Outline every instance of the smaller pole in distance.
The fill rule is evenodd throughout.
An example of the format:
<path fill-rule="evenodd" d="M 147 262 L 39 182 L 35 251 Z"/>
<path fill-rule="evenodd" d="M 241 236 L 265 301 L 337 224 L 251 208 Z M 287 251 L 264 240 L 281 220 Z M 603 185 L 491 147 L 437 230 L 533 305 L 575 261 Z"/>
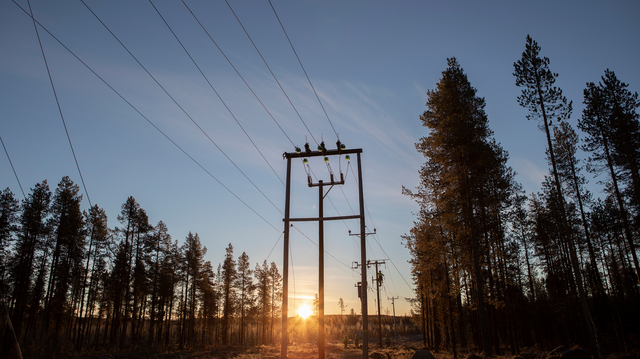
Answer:
<path fill-rule="evenodd" d="M 392 298 L 387 297 L 387 299 L 392 301 L 393 315 L 394 329 L 395 335 L 395 339 L 397 342 L 398 338 L 396 325 L 395 306 L 395 299 L 399 299 L 398 295 L 394 297 L 390 297 Z"/>

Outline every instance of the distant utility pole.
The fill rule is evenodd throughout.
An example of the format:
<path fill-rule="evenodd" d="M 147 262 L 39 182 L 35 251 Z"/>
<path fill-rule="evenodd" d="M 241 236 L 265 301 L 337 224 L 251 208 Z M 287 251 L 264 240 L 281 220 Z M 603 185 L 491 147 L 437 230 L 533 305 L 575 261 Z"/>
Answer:
<path fill-rule="evenodd" d="M 365 223 L 361 160 L 360 156 L 362 149 L 347 149 L 339 140 L 336 142 L 337 150 L 327 150 L 323 141 L 318 147 L 318 151 L 311 151 L 308 143 L 306 143 L 304 152 L 298 147 L 295 152 L 282 154 L 287 161 L 286 194 L 284 220 L 283 288 L 282 318 L 281 358 L 287 358 L 288 334 L 287 330 L 288 308 L 288 264 L 289 232 L 290 222 L 301 221 L 319 221 L 319 317 L 318 340 L 319 359 L 325 359 L 324 325 L 324 221 L 354 219 L 360 219 L 361 234 L 361 254 L 362 262 L 366 261 Z M 323 200 L 334 185 L 341 185 L 345 183 L 343 174 L 340 172 L 340 180 L 336 181 L 330 171 L 330 181 L 326 182 L 320 180 L 314 184 L 310 174 L 308 174 L 308 187 L 319 187 L 319 213 L 318 218 L 290 218 L 291 172 L 291 159 L 300 158 L 303 164 L 308 164 L 308 158 L 324 156 L 324 161 L 329 163 L 329 156 L 336 156 L 346 155 L 345 160 L 350 161 L 350 154 L 357 154 L 360 215 L 329 217 L 324 217 L 323 208 Z M 366 291 L 366 270 L 363 270 L 362 275 L 364 301 L 362 305 L 363 321 L 363 326 L 368 324 L 367 320 Z M 363 359 L 368 358 L 368 337 L 366 331 L 363 331 Z M 324 187 L 331 185 L 325 194 Z"/>
<path fill-rule="evenodd" d="M 367 266 L 362 266 L 361 263 L 366 263 L 366 256 L 362 255 L 362 262 L 353 262 L 352 268 L 356 269 L 361 266 L 361 282 L 358 282 L 356 286 L 358 287 L 358 296 L 360 299 L 362 308 L 367 308 L 366 278 L 366 272 Z M 365 350 L 365 342 L 367 346 L 368 344 L 368 338 L 366 343 L 364 340 L 365 332 L 368 333 L 369 329 L 368 318 L 368 313 L 362 312 L 363 320 L 363 359 L 369 358 L 364 356 Z M 364 232 L 364 228 L 361 228 L 361 234 L 352 234 L 350 229 L 349 232 L 349 236 L 361 236 L 361 238 L 365 238 L 367 235 L 371 235 L 376 234 L 376 230 L 374 227 L 374 231 L 369 233 Z M 361 285 L 365 282 L 365 286 Z M 363 242 L 362 245 L 366 245 Z"/>
<path fill-rule="evenodd" d="M 379 289 L 380 285 L 383 280 L 383 274 L 378 270 L 378 265 L 385 263 L 385 260 L 367 260 L 367 266 L 375 265 L 375 273 L 376 289 L 377 295 L 378 317 L 378 324 L 379 344 L 381 348 L 383 347 L 382 340 L 381 320 L 380 305 L 380 300 Z"/>
<path fill-rule="evenodd" d="M 399 299 L 398 295 L 394 297 L 390 297 L 392 298 L 387 297 L 387 299 L 392 301 L 393 313 L 394 329 L 395 335 L 395 339 L 397 342 L 398 338 L 396 326 L 395 309 L 395 299 Z"/>

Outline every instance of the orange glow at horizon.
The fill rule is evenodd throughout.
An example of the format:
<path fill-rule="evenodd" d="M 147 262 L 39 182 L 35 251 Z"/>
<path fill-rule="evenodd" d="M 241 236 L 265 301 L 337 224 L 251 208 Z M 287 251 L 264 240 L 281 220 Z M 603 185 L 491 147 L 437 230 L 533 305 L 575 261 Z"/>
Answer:
<path fill-rule="evenodd" d="M 305 319 L 308 317 L 313 314 L 313 312 L 309 306 L 310 305 L 305 304 L 301 306 L 300 306 L 297 311 L 297 314 L 304 319 Z"/>

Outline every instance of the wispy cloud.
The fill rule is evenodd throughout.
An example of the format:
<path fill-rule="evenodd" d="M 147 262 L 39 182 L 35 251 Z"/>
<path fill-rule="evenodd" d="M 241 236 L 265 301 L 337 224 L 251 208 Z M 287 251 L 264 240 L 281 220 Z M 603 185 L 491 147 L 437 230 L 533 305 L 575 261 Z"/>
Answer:
<path fill-rule="evenodd" d="M 544 180 L 544 177 L 548 174 L 548 170 L 542 168 L 526 158 L 514 158 L 510 161 L 515 171 L 519 174 L 517 176 L 520 182 L 523 184 L 524 188 L 528 192 L 532 192 L 539 191 L 541 184 Z"/>

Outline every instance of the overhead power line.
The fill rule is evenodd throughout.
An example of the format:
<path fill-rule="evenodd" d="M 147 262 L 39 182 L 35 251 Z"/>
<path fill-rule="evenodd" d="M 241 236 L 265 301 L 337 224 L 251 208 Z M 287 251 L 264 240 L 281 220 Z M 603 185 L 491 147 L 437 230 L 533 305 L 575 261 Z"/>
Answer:
<path fill-rule="evenodd" d="M 339 138 L 338 134 L 335 129 L 316 91 L 302 63 L 288 35 L 275 9 L 270 0 L 268 1 L 288 41 L 302 69 L 321 107 L 327 119 L 337 138 Z"/>
<path fill-rule="evenodd" d="M 269 71 L 285 96 L 292 107 L 307 130 L 316 144 L 319 145 L 309 128 L 294 105 L 284 89 L 273 72 L 261 53 L 251 37 L 227 0 L 224 0 L 240 25 L 262 60 Z"/>
<path fill-rule="evenodd" d="M 257 186 L 236 164 L 222 149 L 201 127 L 165 88 L 146 68 L 137 58 L 120 40 L 86 3 L 82 0 L 81 1 L 85 6 L 94 16 L 116 40 L 142 68 L 174 103 L 196 126 L 209 140 L 236 168 L 262 195 L 277 210 L 282 213 L 280 210 Z M 185 51 L 186 50 L 175 34 L 155 7 L 150 1 L 151 4 L 158 13 L 169 29 L 176 38 Z M 235 117 L 224 101 L 218 96 L 232 116 Z M 187 54 L 191 59 L 191 55 L 187 52 Z M 196 67 L 200 70 L 200 69 L 196 63 Z"/>
<path fill-rule="evenodd" d="M 0 138 L 0 142 L 1 142 L 5 152 L 10 164 L 16 179 L 18 183 L 24 199 L 26 199 L 26 196 L 22 187 L 16 171 L 14 167 L 8 152 L 4 143 L 1 137 Z"/>
<path fill-rule="evenodd" d="M 11 1 L 22 10 L 26 14 L 33 19 L 35 23 L 43 29 L 91 72 L 128 105 L 142 117 L 168 140 L 204 171 L 213 179 L 217 182 L 226 190 L 276 231 L 281 232 L 274 225 L 269 222 L 255 210 L 245 202 L 237 195 L 233 191 L 227 187 L 210 172 L 181 147 L 163 131 L 152 121 L 141 112 L 130 102 L 116 90 L 81 59 L 62 42 L 32 16 L 14 0 Z"/>
<path fill-rule="evenodd" d="M 34 27 L 38 40 L 41 51 L 47 71 L 50 82 L 54 95 L 55 99 L 59 112 L 64 128 L 74 159 L 87 199 L 89 203 L 90 207 L 92 207 L 92 205 L 83 177 L 72 143 L 66 124 L 56 91 L 49 67 L 36 24 L 31 5 L 29 0 L 27 0 L 29 8 L 30 16 L 33 20 Z"/>
<path fill-rule="evenodd" d="M 376 233 L 376 236 L 374 238 L 384 254 L 390 261 L 393 266 L 406 284 L 409 288 L 413 290 L 413 289 L 401 272 L 399 270 L 392 259 L 391 258 L 386 252 L 382 246 Z M 365 207 L 370 219 L 372 224 L 375 229 L 375 225 L 372 218 L 367 205 L 365 201 Z M 358 181 L 355 175 L 355 173 L 353 173 L 354 180 L 357 182 Z"/>
<path fill-rule="evenodd" d="M 183 0 L 182 2 L 189 11 L 197 22 L 224 57 L 242 80 L 252 93 L 268 114 L 277 125 L 293 146 L 295 147 L 295 144 L 293 142 L 275 119 L 271 113 L 266 107 L 263 103 L 258 97 L 253 90 L 243 78 L 235 67 L 215 41 L 209 33 L 204 27 L 195 15 L 186 4 Z"/>

